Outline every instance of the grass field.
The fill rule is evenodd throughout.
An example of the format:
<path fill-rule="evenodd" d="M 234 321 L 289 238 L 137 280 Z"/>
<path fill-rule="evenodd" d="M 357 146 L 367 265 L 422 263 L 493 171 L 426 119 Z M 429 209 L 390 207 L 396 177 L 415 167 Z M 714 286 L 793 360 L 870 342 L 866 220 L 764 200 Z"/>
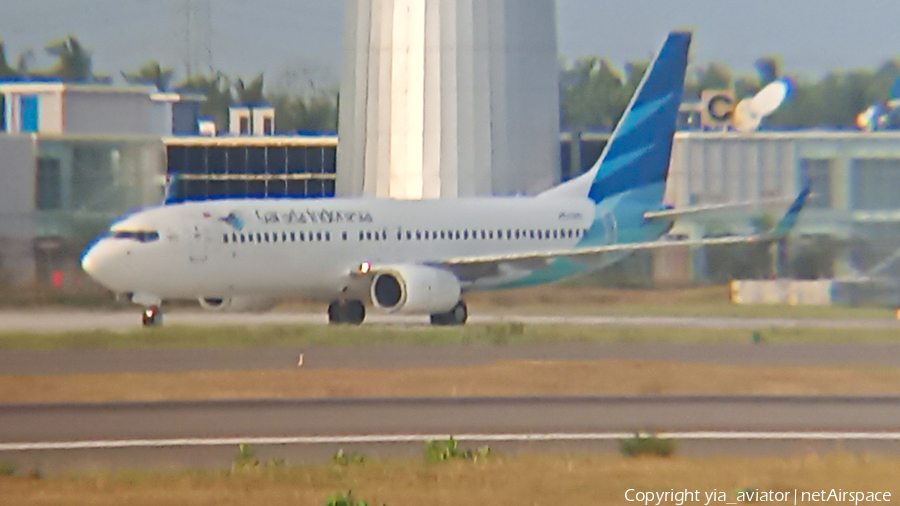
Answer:
<path fill-rule="evenodd" d="M 316 325 L 194 326 L 167 325 L 157 328 L 135 328 L 123 331 L 97 329 L 56 332 L 0 331 L 0 349 L 121 348 L 275 346 L 387 344 L 412 345 L 477 344 L 512 345 L 519 343 L 592 342 L 620 343 L 625 342 L 750 342 L 755 331 L 766 342 L 896 342 L 899 331 L 892 329 L 809 328 L 712 329 L 707 328 L 555 325 L 528 325 L 516 323 L 493 323 L 450 327 L 410 326 L 393 325 L 333 326 Z"/>
<path fill-rule="evenodd" d="M 376 505 L 398 506 L 607 505 L 628 504 L 624 496 L 628 489 L 659 492 L 691 490 L 700 492 L 700 501 L 685 501 L 689 505 L 735 503 L 737 490 L 755 489 L 761 492 L 790 492 L 789 504 L 794 504 L 793 494 L 833 489 L 845 491 L 890 492 L 892 501 L 900 494 L 900 460 L 870 456 L 838 453 L 829 455 L 780 458 L 629 458 L 618 456 L 591 456 L 553 455 L 506 457 L 493 456 L 477 462 L 465 461 L 427 463 L 423 460 L 387 461 L 367 460 L 361 464 L 294 467 L 265 466 L 229 471 L 96 472 L 38 478 L 0 477 L 0 496 L 4 504 L 25 505 L 115 506 L 172 505 L 325 505 L 328 497 L 340 491 L 352 490 L 357 499 Z M 716 500 L 707 502 L 706 493 L 716 493 Z M 670 500 L 661 504 L 677 504 Z"/>
<path fill-rule="evenodd" d="M 356 397 L 361 396 L 481 396 L 696 393 L 705 394 L 762 394 L 775 395 L 798 394 L 900 394 L 900 369 L 872 367 L 776 367 L 694 364 L 660 361 L 610 360 L 606 361 L 506 361 L 480 366 L 440 368 L 378 369 L 333 369 L 94 374 L 18 376 L 0 376 L 0 403 L 144 401 L 211 399 Z"/>

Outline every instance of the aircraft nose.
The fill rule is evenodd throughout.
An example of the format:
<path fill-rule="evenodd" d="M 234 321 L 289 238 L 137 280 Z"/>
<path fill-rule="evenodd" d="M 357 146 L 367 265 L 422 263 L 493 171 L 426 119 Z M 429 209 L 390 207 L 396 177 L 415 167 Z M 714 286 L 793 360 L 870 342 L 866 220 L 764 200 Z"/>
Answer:
<path fill-rule="evenodd" d="M 108 288 L 114 288 L 116 275 L 115 270 L 117 248 L 107 239 L 102 239 L 87 249 L 82 257 L 81 264 L 83 270 L 96 281 Z"/>

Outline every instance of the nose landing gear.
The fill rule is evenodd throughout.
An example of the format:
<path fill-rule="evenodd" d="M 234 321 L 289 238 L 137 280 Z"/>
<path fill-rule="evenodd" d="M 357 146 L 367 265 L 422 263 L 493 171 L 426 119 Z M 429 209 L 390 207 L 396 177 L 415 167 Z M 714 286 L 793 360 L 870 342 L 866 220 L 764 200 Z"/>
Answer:
<path fill-rule="evenodd" d="M 142 314 L 142 326 L 147 327 L 161 325 L 163 321 L 163 314 L 159 306 L 155 305 L 152 305 L 145 308 Z"/>

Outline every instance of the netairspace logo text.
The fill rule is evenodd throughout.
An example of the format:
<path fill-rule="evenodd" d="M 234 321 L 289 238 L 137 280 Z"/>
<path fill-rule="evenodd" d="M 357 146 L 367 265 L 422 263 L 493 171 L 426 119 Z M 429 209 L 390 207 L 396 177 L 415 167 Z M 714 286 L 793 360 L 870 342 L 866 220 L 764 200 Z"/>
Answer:
<path fill-rule="evenodd" d="M 692 503 L 710 506 L 716 503 L 725 504 L 768 502 L 792 502 L 796 504 L 803 504 L 825 502 L 851 503 L 857 505 L 861 503 L 884 502 L 890 502 L 891 492 L 844 491 L 840 489 L 835 489 L 815 491 L 774 491 L 744 490 L 736 492 L 734 499 L 730 499 L 725 492 L 714 490 L 710 492 L 702 492 L 698 490 L 672 490 L 663 492 L 651 491 L 639 491 L 635 489 L 628 489 L 625 493 L 625 499 L 629 502 L 658 506 L 664 503 L 679 506 Z"/>

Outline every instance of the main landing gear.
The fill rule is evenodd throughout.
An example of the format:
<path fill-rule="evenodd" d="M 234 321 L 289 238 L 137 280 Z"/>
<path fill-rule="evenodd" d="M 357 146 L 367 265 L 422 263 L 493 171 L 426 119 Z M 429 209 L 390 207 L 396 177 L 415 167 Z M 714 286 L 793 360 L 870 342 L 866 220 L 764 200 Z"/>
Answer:
<path fill-rule="evenodd" d="M 147 327 L 161 325 L 163 322 L 163 315 L 162 311 L 158 305 L 152 305 L 145 308 L 142 314 L 142 326 Z"/>
<path fill-rule="evenodd" d="M 464 301 L 460 300 L 455 307 L 446 313 L 438 313 L 430 315 L 430 320 L 432 325 L 450 326 L 455 325 L 463 325 L 467 320 L 468 314 L 467 307 Z"/>
<path fill-rule="evenodd" d="M 346 323 L 346 324 L 359 325 L 364 321 L 366 312 L 363 302 L 358 300 L 349 300 L 345 301 L 333 301 L 328 307 L 327 311 L 329 324 Z"/>

